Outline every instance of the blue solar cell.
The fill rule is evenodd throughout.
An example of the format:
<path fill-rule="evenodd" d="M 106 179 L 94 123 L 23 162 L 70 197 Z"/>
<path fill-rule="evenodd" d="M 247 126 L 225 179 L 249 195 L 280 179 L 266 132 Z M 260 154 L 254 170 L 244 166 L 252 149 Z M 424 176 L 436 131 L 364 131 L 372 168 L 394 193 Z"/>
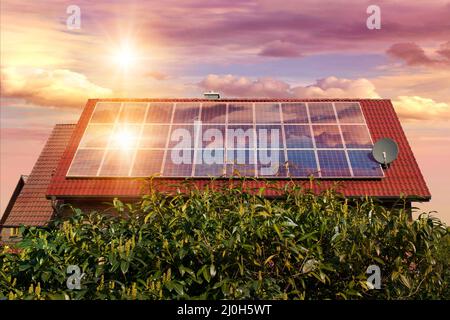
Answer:
<path fill-rule="evenodd" d="M 283 117 L 283 122 L 286 123 L 307 123 L 309 122 L 307 113 L 306 104 L 304 103 L 284 103 L 281 105 Z"/>
<path fill-rule="evenodd" d="M 313 144 L 312 142 L 310 126 L 308 125 L 285 125 L 284 127 L 285 131 L 286 141 L 287 148 L 313 148 Z"/>
<path fill-rule="evenodd" d="M 196 164 L 195 167 L 194 177 L 219 177 L 224 176 L 224 164 L 220 165 L 221 164 L 208 164 L 210 165 L 204 164 Z"/>
<path fill-rule="evenodd" d="M 199 142 L 198 145 L 199 146 L 203 148 L 222 148 L 223 150 L 225 143 L 225 126 L 223 125 L 202 125 L 202 136 L 201 140 L 202 140 L 201 146 Z"/>
<path fill-rule="evenodd" d="M 192 170 L 194 150 L 192 149 L 169 149 L 166 154 L 165 163 L 163 170 L 163 175 L 170 177 L 188 177 L 192 176 Z"/>
<path fill-rule="evenodd" d="M 318 176 L 318 169 L 315 156 L 314 151 L 310 150 L 287 150 L 288 157 L 289 175 L 292 177 L 307 177 L 311 175 Z"/>
<path fill-rule="evenodd" d="M 260 149 L 257 153 L 257 173 L 259 177 L 287 177 L 287 169 L 285 157 L 283 149 L 270 149 L 264 150 Z"/>
<path fill-rule="evenodd" d="M 256 103 L 255 106 L 255 118 L 256 123 L 281 123 L 279 103 Z"/>
<path fill-rule="evenodd" d="M 255 151 L 247 149 L 228 149 L 226 153 L 227 158 L 226 159 L 226 176 L 255 176 L 255 166 L 256 162 L 255 155 Z"/>
<path fill-rule="evenodd" d="M 310 115 L 311 122 L 314 123 L 336 123 L 336 119 L 332 103 L 313 102 L 315 103 L 308 103 L 308 107 Z"/>
<path fill-rule="evenodd" d="M 80 142 L 79 147 L 84 148 L 105 148 L 107 145 L 113 131 L 113 124 L 105 124 L 103 125 L 88 125 L 86 129 Z"/>
<path fill-rule="evenodd" d="M 226 132 L 227 137 L 226 138 L 226 147 L 233 149 L 249 149 L 254 148 L 255 142 L 255 131 L 252 125 L 228 125 Z"/>
<path fill-rule="evenodd" d="M 158 123 L 169 124 L 171 120 L 173 108 L 173 103 L 159 103 L 151 102 L 150 104 L 147 112 L 146 123 Z"/>
<path fill-rule="evenodd" d="M 364 117 L 362 113 L 361 109 L 358 103 L 354 102 L 337 102 L 336 101 L 335 106 L 339 121 L 342 123 L 364 123 Z"/>
<path fill-rule="evenodd" d="M 194 125 L 172 125 L 171 132 L 169 138 L 169 148 L 194 148 L 194 143 L 196 138 L 194 135 Z"/>
<path fill-rule="evenodd" d="M 115 126 L 114 131 L 109 142 L 109 147 L 118 149 L 131 150 L 136 148 L 139 140 L 140 134 L 141 126 L 132 124 L 121 124 Z"/>
<path fill-rule="evenodd" d="M 241 104 L 229 104 L 228 109 L 228 122 L 229 124 L 238 123 L 253 123 L 253 104 L 251 103 L 243 103 Z"/>
<path fill-rule="evenodd" d="M 258 148 L 274 148 L 276 149 L 284 147 L 283 142 L 282 131 L 281 126 L 277 125 L 257 125 L 256 128 L 257 140 L 257 144 Z"/>
<path fill-rule="evenodd" d="M 196 150 L 194 176 L 198 177 L 219 176 L 223 176 L 224 172 L 225 156 L 223 148 L 211 148 L 207 149 L 200 149 Z"/>
<path fill-rule="evenodd" d="M 199 115 L 200 111 L 200 107 L 198 103 L 177 103 L 175 107 L 175 111 L 173 121 L 173 123 L 188 123 L 193 124 L 195 120 L 196 121 L 200 120 Z"/>
<path fill-rule="evenodd" d="M 121 103 L 116 103 L 100 102 L 96 104 L 94 111 L 90 120 L 90 123 L 114 123 L 116 119 L 121 107 Z"/>
<path fill-rule="evenodd" d="M 371 148 L 372 144 L 368 130 L 365 125 L 341 125 L 341 128 L 345 143 L 347 148 Z"/>
<path fill-rule="evenodd" d="M 350 171 L 345 153 L 345 151 L 341 150 L 318 150 L 318 157 L 320 166 L 320 170 L 322 177 L 348 177 L 352 175 Z"/>
<path fill-rule="evenodd" d="M 133 154 L 134 156 L 134 151 L 130 150 L 116 149 L 108 150 L 107 149 L 104 161 L 100 169 L 99 176 L 106 177 L 123 177 L 128 176 L 129 171 L 132 164 Z"/>
<path fill-rule="evenodd" d="M 126 123 L 142 123 L 144 120 L 147 107 L 147 103 L 134 103 L 128 102 L 130 103 L 124 103 L 119 116 L 119 122 Z"/>
<path fill-rule="evenodd" d="M 226 118 L 226 104 L 220 103 L 216 103 L 212 104 L 208 103 L 206 103 L 202 105 L 201 117 L 202 122 L 206 123 L 210 123 L 225 124 Z"/>
<path fill-rule="evenodd" d="M 338 126 L 330 125 L 313 125 L 313 130 L 315 142 L 317 148 L 343 148 L 341 136 Z"/>
<path fill-rule="evenodd" d="M 138 150 L 137 152 L 132 171 L 132 176 L 143 177 L 155 176 L 159 176 L 161 172 L 161 167 L 164 156 L 164 150 Z"/>
<path fill-rule="evenodd" d="M 165 148 L 168 137 L 169 129 L 169 125 L 144 125 L 140 142 L 139 143 L 139 148 Z"/>
<path fill-rule="evenodd" d="M 349 150 L 348 153 L 353 172 L 354 176 L 359 177 L 383 177 L 383 172 L 379 164 L 373 159 L 371 150 Z"/>
<path fill-rule="evenodd" d="M 104 150 L 94 149 L 78 149 L 67 175 L 70 176 L 96 176 L 98 170 L 100 166 L 104 152 Z"/>

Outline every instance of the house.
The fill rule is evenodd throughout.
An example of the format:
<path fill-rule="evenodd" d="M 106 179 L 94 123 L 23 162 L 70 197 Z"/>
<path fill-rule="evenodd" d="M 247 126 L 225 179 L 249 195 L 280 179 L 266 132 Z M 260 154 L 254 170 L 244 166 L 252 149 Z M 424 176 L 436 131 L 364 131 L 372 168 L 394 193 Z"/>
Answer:
<path fill-rule="evenodd" d="M 216 96 L 210 99 L 89 99 L 77 124 L 57 124 L 27 180 L 20 182 L 1 221 L 3 240 L 17 234 L 17 227 L 21 225 L 46 226 L 55 216 L 69 214 L 61 205 L 67 203 L 84 210 L 102 209 L 116 197 L 124 201 L 138 200 L 147 190 L 150 175 L 153 187 L 164 192 L 176 191 L 175 184 L 189 177 L 197 187 L 226 185 L 234 181 L 228 178 L 256 177 L 246 182 L 249 190 L 258 189 L 268 183 L 281 187 L 288 182 L 311 187 L 317 192 L 339 183 L 339 191 L 349 198 L 374 197 L 387 206 L 395 205 L 402 197 L 409 208 L 414 201 L 429 201 L 431 196 L 390 100 L 380 99 L 223 99 Z M 388 166 L 374 160 L 372 150 L 375 142 L 383 138 L 391 139 L 399 146 L 398 158 Z M 277 191 L 265 189 L 266 196 L 277 197 Z M 309 183 L 311 177 L 321 181 L 320 185 Z"/>

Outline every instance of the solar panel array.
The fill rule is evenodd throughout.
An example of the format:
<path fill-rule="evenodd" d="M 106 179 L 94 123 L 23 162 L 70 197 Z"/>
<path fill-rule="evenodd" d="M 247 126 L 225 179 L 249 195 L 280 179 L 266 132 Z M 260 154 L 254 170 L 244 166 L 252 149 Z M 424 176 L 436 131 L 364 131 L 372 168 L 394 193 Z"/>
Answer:
<path fill-rule="evenodd" d="M 270 102 L 185 102 L 181 103 L 161 102 L 101 102 L 97 103 L 81 140 L 68 172 L 67 177 L 144 177 L 151 176 L 174 177 L 248 176 L 271 178 L 304 178 L 312 175 L 319 178 L 382 178 L 384 174 L 380 166 L 371 156 L 373 144 L 359 102 L 288 102 L 284 103 Z"/>

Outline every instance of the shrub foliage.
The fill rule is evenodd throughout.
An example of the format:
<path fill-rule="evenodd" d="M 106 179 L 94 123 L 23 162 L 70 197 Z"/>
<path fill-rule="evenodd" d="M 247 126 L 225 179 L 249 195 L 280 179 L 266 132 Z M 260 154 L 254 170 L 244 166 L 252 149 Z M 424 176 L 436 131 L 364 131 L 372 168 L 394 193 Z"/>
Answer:
<path fill-rule="evenodd" d="M 17 245 L 18 252 L 6 247 L 0 250 L 0 295 L 9 299 L 430 299 L 449 298 L 448 231 L 440 221 L 426 214 L 412 222 L 408 220 L 408 212 L 402 208 L 389 210 L 369 199 L 362 199 L 350 202 L 332 189 L 316 195 L 299 187 L 286 186 L 282 199 L 272 199 L 262 196 L 263 190 L 252 194 L 245 192 L 243 187 L 199 190 L 192 187 L 188 193 L 182 192 L 169 196 L 152 190 L 137 203 L 125 204 L 116 199 L 111 205 L 113 215 L 96 212 L 84 213 L 74 207 L 71 218 L 56 221 L 48 228 L 22 228 L 23 238 Z M 80 290 L 69 290 L 66 285 L 68 277 L 67 270 L 68 265 L 78 265 L 84 274 Z M 372 264 L 381 268 L 381 289 L 373 289 L 367 282 L 366 270 Z M 446 248 L 439 247 L 446 240 Z"/>

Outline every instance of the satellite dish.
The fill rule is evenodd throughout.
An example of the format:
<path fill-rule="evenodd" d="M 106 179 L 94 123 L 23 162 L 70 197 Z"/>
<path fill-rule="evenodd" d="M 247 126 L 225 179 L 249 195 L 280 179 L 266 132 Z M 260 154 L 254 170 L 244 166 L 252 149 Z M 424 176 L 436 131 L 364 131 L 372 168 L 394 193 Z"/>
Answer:
<path fill-rule="evenodd" d="M 390 163 L 392 163 L 397 158 L 399 151 L 397 143 L 393 140 L 388 138 L 382 138 L 375 143 L 373 147 L 372 154 L 374 158 L 377 162 L 381 164 L 385 167 L 388 167 Z"/>

